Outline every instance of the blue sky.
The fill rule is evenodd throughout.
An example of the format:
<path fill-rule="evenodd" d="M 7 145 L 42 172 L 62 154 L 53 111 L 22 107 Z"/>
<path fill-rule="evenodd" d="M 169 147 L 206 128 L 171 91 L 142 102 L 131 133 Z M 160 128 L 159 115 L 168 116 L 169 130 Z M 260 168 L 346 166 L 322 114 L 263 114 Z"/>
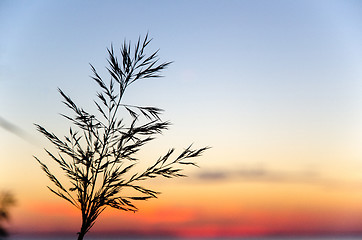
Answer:
<path fill-rule="evenodd" d="M 1 105 L 2 117 L 26 128 L 30 135 L 35 135 L 32 123 L 53 122 L 55 126 L 64 121 L 55 114 L 64 111 L 55 88 L 60 87 L 82 104 L 87 105 L 96 86 L 88 77 L 91 63 L 102 72 L 106 63 L 106 49 L 112 43 L 118 48 L 125 39 L 134 41 L 148 32 L 153 39 L 152 50 L 160 48 L 161 61 L 175 61 L 165 72 L 165 78 L 137 84 L 129 95 L 130 101 L 141 104 L 155 105 L 166 109 L 165 117 L 174 122 L 175 137 L 186 129 L 192 130 L 189 139 L 196 139 L 211 145 L 230 145 L 237 150 L 241 140 L 247 144 L 273 141 L 275 137 L 287 141 L 318 142 L 347 138 L 361 130 L 360 66 L 361 62 L 361 4 L 357 1 L 180 1 L 136 1 L 131 3 L 124 1 L 87 2 L 59 1 L 2 1 L 1 6 L 1 54 L 0 58 L 1 74 L 1 99 L 8 104 Z"/>

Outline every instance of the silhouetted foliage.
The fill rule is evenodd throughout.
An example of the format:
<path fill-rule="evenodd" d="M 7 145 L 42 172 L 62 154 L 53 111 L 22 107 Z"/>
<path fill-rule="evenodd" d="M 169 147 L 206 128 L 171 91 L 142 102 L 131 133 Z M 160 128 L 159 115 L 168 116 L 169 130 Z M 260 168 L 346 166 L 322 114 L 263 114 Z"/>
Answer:
<path fill-rule="evenodd" d="M 3 225 L 4 222 L 9 221 L 10 216 L 9 213 L 9 208 L 15 204 L 15 200 L 13 196 L 10 192 L 4 192 L 0 194 L 0 238 L 3 237 L 7 237 L 8 235 L 8 233 Z"/>
<path fill-rule="evenodd" d="M 94 224 L 97 218 L 108 206 L 125 211 L 138 211 L 134 201 L 156 198 L 159 192 L 150 189 L 140 185 L 140 181 L 161 176 L 168 178 L 184 176 L 181 172 L 184 165 L 197 165 L 192 159 L 199 156 L 208 148 L 192 149 L 190 145 L 176 157 L 171 157 L 175 149 L 171 149 L 145 170 L 140 172 L 131 173 L 138 161 L 136 154 L 143 145 L 154 139 L 155 135 L 159 134 L 170 126 L 169 122 L 161 120 L 160 115 L 163 110 L 155 107 L 144 107 L 124 104 L 122 99 L 127 88 L 137 80 L 160 77 L 160 72 L 168 66 L 170 62 L 158 63 L 158 50 L 147 57 L 145 51 L 150 41 L 147 34 L 143 40 L 139 38 L 132 52 L 130 44 L 124 43 L 120 50 L 121 58 L 119 62 L 112 45 L 108 52 L 109 56 L 107 69 L 111 77 L 107 84 L 92 65 L 93 79 L 101 89 L 94 103 L 98 110 L 98 114 L 93 114 L 80 107 L 67 95 L 60 89 L 58 89 L 63 99 L 63 103 L 73 112 L 75 116 L 62 115 L 75 126 L 70 127 L 68 135 L 61 139 L 41 126 L 36 124 L 37 129 L 54 144 L 58 151 L 58 155 L 46 150 L 47 154 L 56 162 L 65 173 L 71 185 L 70 189 L 66 187 L 51 172 L 45 164 L 35 157 L 48 177 L 54 183 L 55 188 L 48 187 L 53 193 L 66 200 L 76 207 L 81 210 L 82 218 L 81 230 L 78 234 L 78 239 L 82 239 Z M 132 196 L 121 195 L 125 189 L 132 189 Z M 122 111 L 127 114 L 122 118 L 118 118 Z M 127 119 L 131 119 L 127 125 Z"/>

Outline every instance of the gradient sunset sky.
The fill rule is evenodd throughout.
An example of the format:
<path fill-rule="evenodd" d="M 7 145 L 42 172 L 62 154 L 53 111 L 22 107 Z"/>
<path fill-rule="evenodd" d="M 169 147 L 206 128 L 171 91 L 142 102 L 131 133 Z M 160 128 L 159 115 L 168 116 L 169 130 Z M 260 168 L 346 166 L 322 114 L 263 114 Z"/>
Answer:
<path fill-rule="evenodd" d="M 191 143 L 196 147 L 212 146 L 199 160 L 200 169 L 186 168 L 189 178 L 175 179 L 159 179 L 148 183 L 162 193 L 159 198 L 139 203 L 140 212 L 129 213 L 108 209 L 101 216 L 91 232 L 98 233 L 136 232 L 142 234 L 170 234 L 194 236 L 225 236 L 271 234 L 326 234 L 362 232 L 362 1 L 232 1 L 199 1 L 25 1 L 2 0 L 0 4 L 0 185 L 0 189 L 12 191 L 17 200 L 9 227 L 13 233 L 76 233 L 80 226 L 80 213 L 72 206 L 47 190 L 48 180 L 33 157 L 35 155 L 47 163 L 55 173 L 60 173 L 42 149 L 54 150 L 44 137 L 37 132 L 33 124 L 37 123 L 61 136 L 67 133 L 70 123 L 58 114 L 67 112 L 57 91 L 58 86 L 84 108 L 92 109 L 97 86 L 91 79 L 90 62 L 106 78 L 106 49 L 112 42 L 117 50 L 126 38 L 133 42 L 148 32 L 153 39 L 149 50 L 160 50 L 160 61 L 175 61 L 164 73 L 164 78 L 138 82 L 130 88 L 125 100 L 129 104 L 161 107 L 166 110 L 162 118 L 173 123 L 169 131 L 146 147 L 139 155 L 146 163 L 155 160 L 173 146 L 180 151 Z"/>

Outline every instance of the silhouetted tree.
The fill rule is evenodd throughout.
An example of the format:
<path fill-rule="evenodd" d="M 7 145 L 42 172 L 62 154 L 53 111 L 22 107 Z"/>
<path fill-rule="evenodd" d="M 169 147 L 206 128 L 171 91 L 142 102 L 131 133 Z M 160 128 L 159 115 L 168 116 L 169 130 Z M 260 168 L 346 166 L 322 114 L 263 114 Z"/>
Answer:
<path fill-rule="evenodd" d="M 145 107 L 124 104 L 122 100 L 126 90 L 130 85 L 139 80 L 160 77 L 159 73 L 168 66 L 171 62 L 158 63 L 158 50 L 146 57 L 145 49 L 151 41 L 147 34 L 143 40 L 139 38 L 133 49 L 125 41 L 120 50 L 121 58 L 119 62 L 112 45 L 108 51 L 109 56 L 107 69 L 111 77 L 108 83 L 103 80 L 92 65 L 93 78 L 100 88 L 97 98 L 94 102 L 98 112 L 93 114 L 80 107 L 60 89 L 58 89 L 63 99 L 63 103 L 72 110 L 74 116 L 64 115 L 74 126 L 70 128 L 69 133 L 63 140 L 36 123 L 37 129 L 54 144 L 58 151 L 58 155 L 46 150 L 47 154 L 56 162 L 65 173 L 71 185 L 70 189 L 64 186 L 45 164 L 35 157 L 48 177 L 54 183 L 55 188 L 47 187 L 55 194 L 71 203 L 81 211 L 82 219 L 81 229 L 77 236 L 79 240 L 91 229 L 97 218 L 107 206 L 126 211 L 134 211 L 138 210 L 133 201 L 157 198 L 158 192 L 140 185 L 140 181 L 161 176 L 168 178 L 183 176 L 182 172 L 182 165 L 197 165 L 192 159 L 201 155 L 208 148 L 192 149 L 190 145 L 179 155 L 172 157 L 174 149 L 170 149 L 165 155 L 161 157 L 145 170 L 133 173 L 137 160 L 136 154 L 143 145 L 154 139 L 155 136 L 168 128 L 169 122 L 161 120 L 160 115 L 163 110 L 155 107 Z M 131 196 L 124 196 L 124 189 L 133 189 Z M 123 118 L 119 118 L 121 113 L 126 114 Z"/>
<path fill-rule="evenodd" d="M 0 238 L 8 236 L 8 233 L 3 225 L 3 224 L 5 221 L 9 221 L 10 216 L 9 213 L 9 208 L 15 204 L 15 200 L 13 196 L 10 192 L 4 192 L 0 194 Z"/>

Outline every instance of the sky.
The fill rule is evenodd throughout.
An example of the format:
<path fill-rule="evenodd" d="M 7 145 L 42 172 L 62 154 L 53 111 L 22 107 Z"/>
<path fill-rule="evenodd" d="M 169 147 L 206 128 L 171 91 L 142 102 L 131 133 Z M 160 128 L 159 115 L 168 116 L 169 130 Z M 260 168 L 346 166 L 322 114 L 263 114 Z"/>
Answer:
<path fill-rule="evenodd" d="M 38 156 L 57 174 L 62 174 L 45 154 L 43 148 L 55 151 L 44 137 L 35 130 L 34 122 L 61 136 L 67 133 L 70 123 L 58 114 L 67 112 L 57 91 L 58 86 L 86 109 L 94 109 L 93 101 L 98 87 L 91 79 L 90 63 L 107 79 L 107 49 L 112 44 L 118 50 L 125 39 L 133 43 L 148 33 L 153 38 L 149 51 L 159 50 L 160 61 L 174 61 L 162 74 L 166 77 L 136 83 L 128 91 L 125 99 L 126 103 L 159 107 L 165 110 L 163 118 L 173 123 L 170 129 L 144 148 L 139 155 L 141 159 L 156 159 L 173 146 L 180 151 L 192 143 L 197 147 L 212 146 L 198 161 L 200 168 L 186 168 L 189 178 L 173 179 L 158 179 L 148 183 L 162 193 L 159 198 L 140 203 L 136 214 L 108 209 L 101 215 L 91 233 L 111 233 L 164 234 L 188 236 L 233 236 L 281 234 L 341 234 L 362 233 L 362 69 L 362 3 L 358 1 L 241 1 L 187 1 L 18 1 L 2 0 L 0 6 L 0 190 L 11 191 L 17 200 L 8 228 L 15 233 L 76 233 L 80 226 L 80 214 L 77 209 L 48 191 L 46 187 L 50 183 L 33 157 Z"/>

